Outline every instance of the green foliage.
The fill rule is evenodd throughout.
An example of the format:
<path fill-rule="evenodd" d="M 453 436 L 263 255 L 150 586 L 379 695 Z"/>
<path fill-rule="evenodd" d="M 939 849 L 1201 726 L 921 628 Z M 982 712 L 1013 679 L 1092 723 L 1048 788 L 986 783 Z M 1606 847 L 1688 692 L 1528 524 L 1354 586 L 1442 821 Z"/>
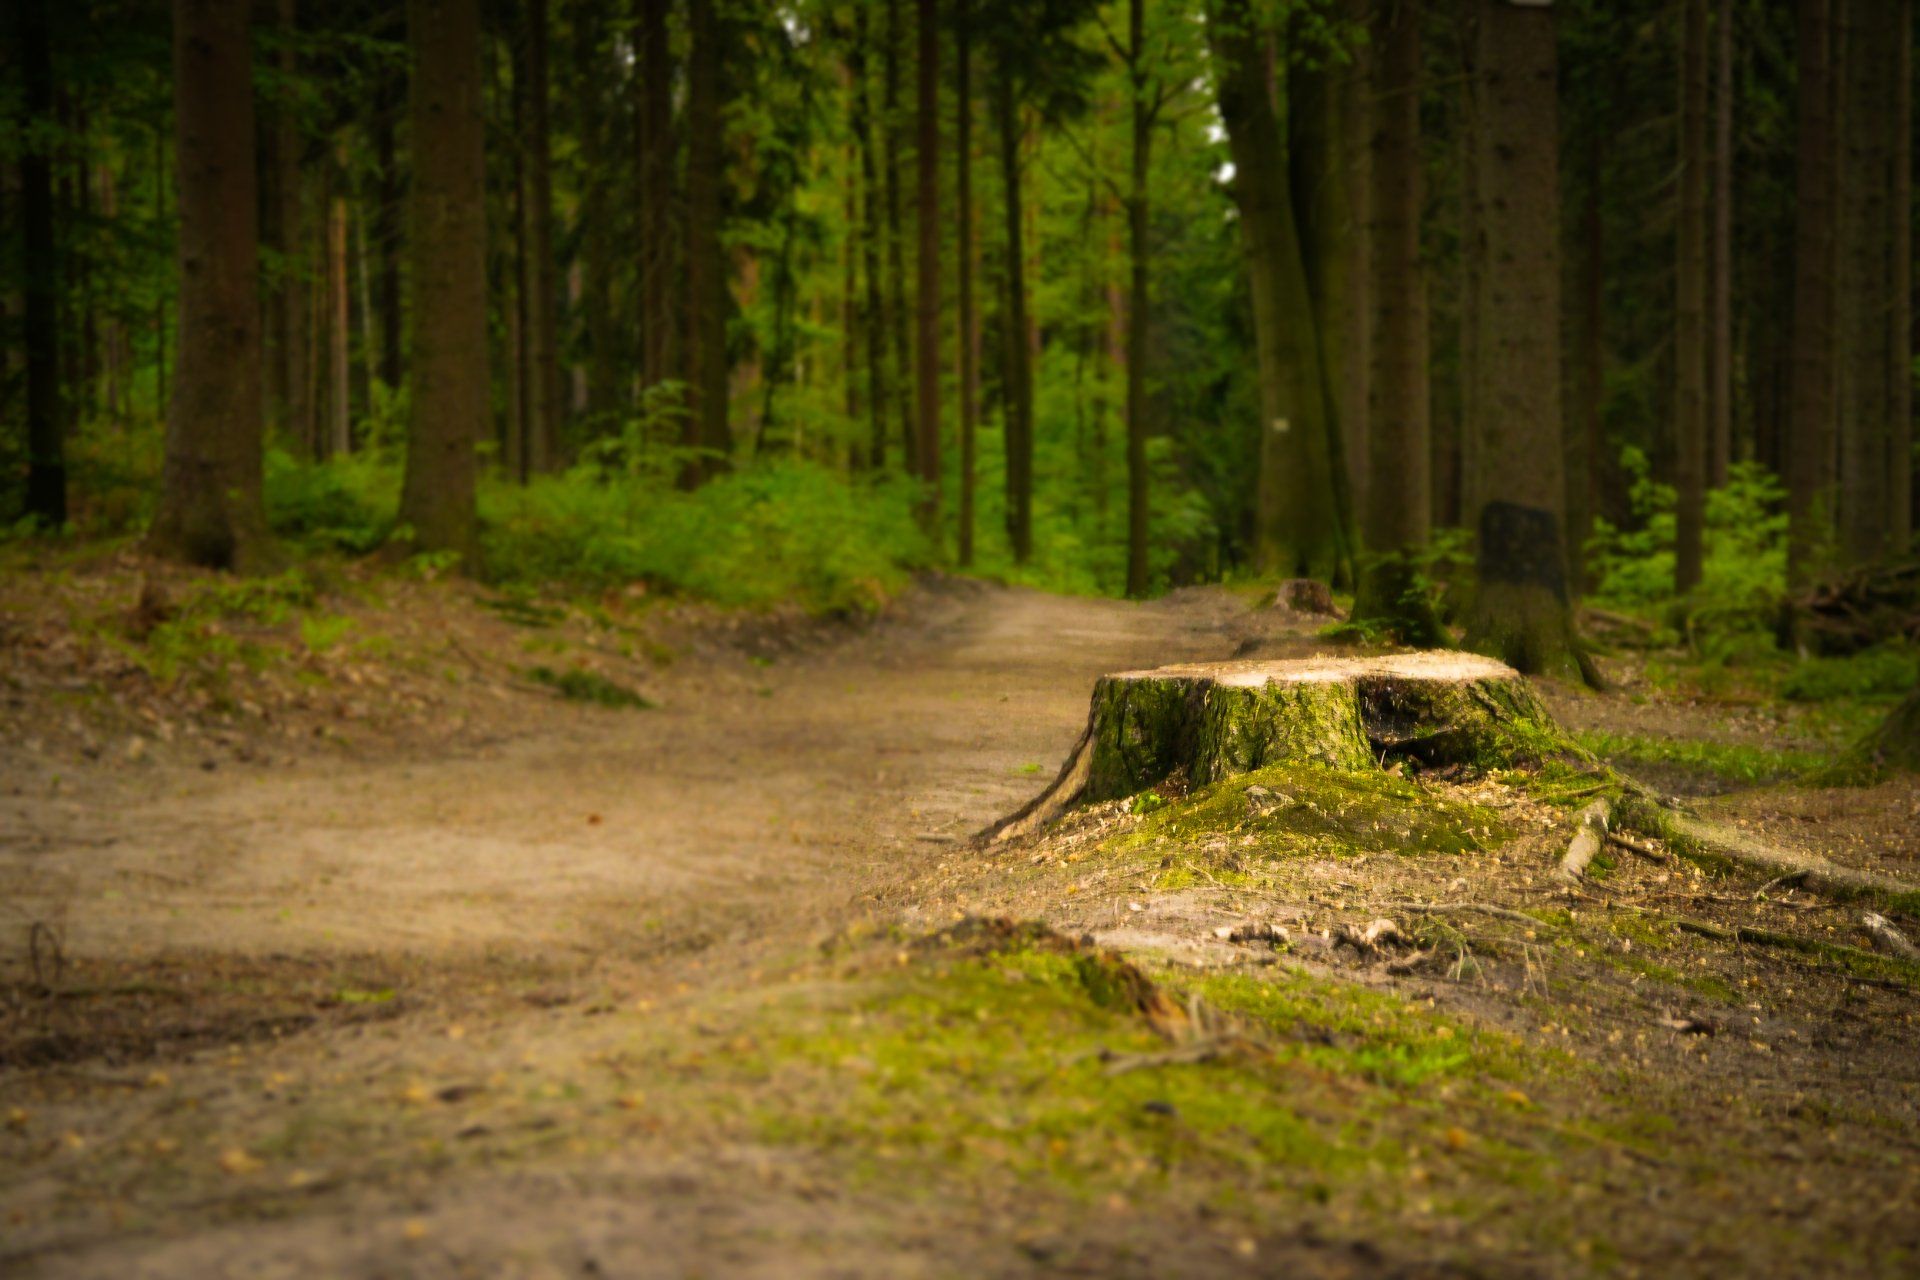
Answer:
<path fill-rule="evenodd" d="M 563 583 L 596 588 L 635 581 L 722 604 L 758 608 L 790 600 L 817 611 L 871 611 L 906 583 L 909 572 L 930 562 L 928 549 L 911 515 L 912 487 L 896 479 L 851 483 L 811 463 L 767 462 L 724 476 L 690 493 L 634 479 L 609 479 L 599 465 L 585 464 L 563 475 L 538 478 L 524 487 L 492 481 L 481 492 L 483 558 L 488 576 L 505 583 Z"/>
<path fill-rule="evenodd" d="M 372 451 L 316 463 L 300 461 L 280 448 L 267 451 L 264 472 L 264 496 L 270 526 L 276 534 L 311 549 L 363 554 L 382 545 L 394 531 L 399 489 L 399 470 L 383 452 Z"/>
<path fill-rule="evenodd" d="M 1826 764 L 1826 754 L 1801 749 L 1761 747 L 1685 738 L 1614 734 L 1598 730 L 1576 734 L 1580 744 L 1604 759 L 1621 764 L 1665 765 L 1715 775 L 1729 782 L 1747 785 L 1793 777 Z"/>
<path fill-rule="evenodd" d="M 1886 644 L 1841 657 L 1817 657 L 1804 660 L 1792 668 L 1779 684 L 1780 695 L 1795 701 L 1822 702 L 1843 698 L 1890 698 L 1903 696 L 1920 683 L 1920 657 L 1910 645 Z"/>
<path fill-rule="evenodd" d="M 552 689 L 566 700 L 585 702 L 612 709 L 649 709 L 657 704 L 623 685 L 596 673 L 578 669 L 558 670 L 542 665 L 527 669 L 525 673 L 531 680 Z"/>
<path fill-rule="evenodd" d="M 1702 582 L 1686 603 L 1689 632 L 1695 637 L 1721 637 L 1708 643 L 1728 644 L 1727 636 L 1757 637 L 1768 634 L 1785 590 L 1786 497 L 1778 479 L 1754 463 L 1738 463 L 1731 467 L 1727 486 L 1708 492 L 1705 515 L 1705 551 Z M 1621 466 L 1629 478 L 1629 499 L 1635 523 L 1620 529 L 1599 518 L 1588 550 L 1596 584 L 1591 596 L 1598 603 L 1625 608 L 1648 608 L 1674 597 L 1675 489 L 1653 479 L 1647 454 L 1629 445 L 1621 452 Z"/>

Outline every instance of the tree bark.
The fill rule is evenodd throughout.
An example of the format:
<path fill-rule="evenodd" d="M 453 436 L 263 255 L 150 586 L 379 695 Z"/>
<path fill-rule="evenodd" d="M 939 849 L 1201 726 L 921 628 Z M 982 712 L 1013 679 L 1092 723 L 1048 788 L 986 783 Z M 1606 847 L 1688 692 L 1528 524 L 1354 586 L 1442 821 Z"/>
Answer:
<path fill-rule="evenodd" d="M 179 218 L 178 367 L 169 404 L 162 495 L 148 541 L 156 553 L 210 567 L 252 572 L 271 559 L 262 495 L 262 410 L 257 268 L 258 239 L 251 55 L 248 0 L 175 0 L 173 8 L 173 69 Z"/>
<path fill-rule="evenodd" d="M 324 259 L 326 263 L 327 372 L 325 389 L 327 434 L 322 451 L 323 456 L 346 456 L 351 450 L 350 302 L 348 260 L 348 204 L 344 187 L 346 176 L 343 169 L 335 168 L 330 176 Z"/>
<path fill-rule="evenodd" d="M 404 379 L 404 320 L 401 266 L 404 236 L 403 230 L 404 190 L 396 142 L 398 118 L 405 108 L 401 76 L 383 77 L 375 124 L 377 175 L 371 235 L 376 262 L 375 305 L 379 318 L 378 379 L 390 389 L 399 389 Z"/>
<path fill-rule="evenodd" d="M 1418 561 L 1430 528 L 1428 323 L 1426 274 L 1421 249 L 1422 165 L 1419 113 L 1422 76 L 1419 0 L 1385 0 L 1375 9 L 1371 42 L 1376 51 L 1371 145 L 1371 329 L 1370 482 L 1364 507 L 1366 556 L 1352 613 L 1353 620 L 1376 623 L 1409 645 L 1428 646 L 1447 642 L 1423 583 Z"/>
<path fill-rule="evenodd" d="M 1912 231 L 1912 4 L 1902 2 L 1893 13 L 1890 41 L 1895 61 L 1893 80 L 1895 91 L 1890 133 L 1891 164 L 1889 212 L 1890 269 L 1888 302 L 1890 355 L 1889 428 L 1886 457 L 1890 489 L 1887 546 L 1897 553 L 1910 545 L 1913 529 L 1914 460 L 1913 456 Z"/>
<path fill-rule="evenodd" d="M 1682 15 L 1681 94 L 1679 117 L 1679 210 L 1676 243 L 1675 364 L 1676 529 L 1675 588 L 1684 595 L 1700 583 L 1703 557 L 1704 497 L 1708 449 L 1707 394 L 1707 304 L 1708 53 L 1707 0 L 1684 0 Z"/>
<path fill-rule="evenodd" d="M 1720 0 L 1715 17 L 1716 80 L 1712 188 L 1711 322 L 1708 355 L 1708 436 L 1707 483 L 1710 488 L 1725 486 L 1734 452 L 1733 216 L 1734 212 L 1734 40 L 1737 9 L 1734 0 Z"/>
<path fill-rule="evenodd" d="M 616 271 L 612 241 L 616 229 L 606 153 L 608 126 L 604 82 L 613 72 L 602 55 L 603 15 L 598 5 L 579 5 L 573 13 L 575 66 L 573 92 L 575 127 L 579 140 L 582 172 L 577 216 L 582 324 L 587 345 L 585 410 L 602 430 L 619 401 L 619 367 L 612 286 Z"/>
<path fill-rule="evenodd" d="M 875 472 L 885 469 L 887 453 L 887 413 L 892 397 L 886 309 L 881 272 L 882 202 L 867 55 L 870 42 L 870 26 L 865 4 L 854 5 L 854 31 L 847 58 L 852 85 L 851 126 L 857 137 L 861 163 L 862 215 L 859 231 L 865 287 L 865 336 L 868 362 L 867 407 L 870 442 L 867 462 Z"/>
<path fill-rule="evenodd" d="M 885 28 L 883 38 L 883 95 L 881 125 L 886 213 L 887 330 L 894 377 L 892 410 L 897 416 L 905 466 L 909 475 L 920 475 L 919 444 L 908 383 L 912 357 L 909 333 L 911 322 L 906 295 L 905 238 L 901 190 L 904 147 L 899 85 L 902 37 L 899 0 L 885 0 Z"/>
<path fill-rule="evenodd" d="M 522 250 L 525 257 L 524 341 L 527 355 L 523 375 L 525 475 L 547 472 L 558 455 L 564 412 L 557 333 L 558 277 L 554 251 L 551 177 L 548 24 L 546 0 L 529 0 L 524 9 L 520 59 L 515 80 L 522 102 L 520 145 L 522 189 L 520 209 Z"/>
<path fill-rule="evenodd" d="M 1586 548 L 1598 507 L 1604 460 L 1603 412 L 1605 400 L 1605 238 L 1604 221 L 1605 168 L 1601 131 L 1596 127 L 1591 129 L 1582 149 L 1585 176 L 1580 236 L 1579 316 L 1573 373 L 1577 381 L 1573 409 L 1576 420 L 1568 428 L 1567 524 L 1570 586 L 1577 595 L 1587 588 Z"/>
<path fill-rule="evenodd" d="M 1218 61 L 1219 106 L 1226 126 L 1251 288 L 1262 407 L 1254 553 L 1257 568 L 1300 576 L 1333 577 L 1348 557 L 1329 447 L 1333 412 L 1288 180 L 1286 146 L 1269 88 L 1266 63 L 1249 0 L 1221 0 L 1209 14 L 1208 28 Z"/>
<path fill-rule="evenodd" d="M 1149 273 L 1150 231 L 1149 186 L 1152 119 L 1145 68 L 1144 0 L 1129 0 L 1129 51 L 1131 159 L 1127 201 L 1129 286 L 1126 301 L 1126 444 L 1128 491 L 1128 548 L 1126 590 L 1129 598 L 1143 598 L 1150 590 L 1148 436 L 1145 371 L 1149 330 Z"/>
<path fill-rule="evenodd" d="M 937 0 L 918 0 L 918 57 L 917 218 L 918 230 L 915 373 L 919 476 L 923 487 L 920 508 L 921 526 L 936 540 L 939 532 L 941 443 L 940 436 L 940 215 L 938 181 L 939 139 L 939 52 Z"/>
<path fill-rule="evenodd" d="M 692 44 L 689 57 L 687 191 L 687 304 L 690 361 L 688 442 L 702 452 L 682 469 L 681 486 L 691 488 L 725 469 L 731 452 L 726 332 L 727 264 L 721 238 L 722 184 L 725 161 L 721 133 L 721 83 L 724 36 L 716 0 L 693 0 L 691 7 Z"/>
<path fill-rule="evenodd" d="M 958 268 L 957 274 L 960 466 L 958 502 L 958 562 L 962 568 L 972 566 L 975 552 L 978 376 L 978 326 L 974 294 L 976 238 L 972 184 L 972 138 L 971 29 L 970 0 L 957 0 L 955 31 L 956 55 L 955 89 L 956 103 L 955 143 Z"/>
<path fill-rule="evenodd" d="M 35 134 L 33 124 L 47 125 L 54 109 L 49 0 L 19 0 L 15 15 L 22 94 L 20 138 L 29 140 L 19 158 L 21 189 L 21 272 L 26 363 L 27 454 L 26 512 L 45 528 L 57 531 L 67 523 L 67 487 L 61 402 L 57 270 L 51 158 L 43 134 Z"/>
<path fill-rule="evenodd" d="M 1821 568 L 1833 536 L 1836 353 L 1834 344 L 1837 133 L 1833 110 L 1834 4 L 1841 0 L 1798 0 L 1796 31 L 1797 61 L 1796 191 L 1790 413 L 1787 447 L 1789 503 L 1789 579 L 1803 585 Z"/>
<path fill-rule="evenodd" d="M 408 0 L 410 135 L 414 165 L 408 233 L 410 306 L 414 327 L 409 436 L 400 514 L 420 548 L 457 554 L 475 568 L 475 445 L 487 431 L 488 403 L 485 198 L 479 0 Z"/>
<path fill-rule="evenodd" d="M 1006 302 L 1002 325 L 1007 495 L 1006 522 L 1015 562 L 1026 565 L 1032 554 L 1032 518 L 1033 404 L 1032 351 L 1028 333 L 1019 116 L 1015 97 L 1012 71 L 996 67 L 995 90 L 1002 176 L 1005 249 Z"/>
<path fill-rule="evenodd" d="M 642 383 L 647 389 L 678 376 L 678 325 L 672 284 L 678 259 L 672 205 L 675 144 L 672 115 L 671 55 L 668 21 L 672 0 L 639 0 L 638 42 L 639 260 L 641 305 Z"/>
<path fill-rule="evenodd" d="M 1475 67 L 1477 192 L 1475 221 L 1485 238 L 1485 266 L 1479 277 L 1476 404 L 1474 457 L 1477 465 L 1478 583 L 1467 613 L 1466 646 L 1500 658 L 1520 670 L 1595 682 L 1598 678 L 1574 630 L 1565 583 L 1559 337 L 1558 102 L 1553 10 L 1478 0 Z"/>

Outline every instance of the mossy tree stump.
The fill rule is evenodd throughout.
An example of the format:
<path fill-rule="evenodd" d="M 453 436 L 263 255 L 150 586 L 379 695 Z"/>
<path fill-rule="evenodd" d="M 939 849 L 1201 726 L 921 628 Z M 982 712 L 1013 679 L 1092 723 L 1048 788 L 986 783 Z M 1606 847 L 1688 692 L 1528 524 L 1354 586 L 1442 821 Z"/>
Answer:
<path fill-rule="evenodd" d="M 1386 759 L 1409 759 L 1427 767 L 1454 764 L 1496 768 L 1584 754 L 1561 732 L 1524 678 L 1502 662 L 1453 650 L 1376 657 L 1227 662 L 1173 666 L 1107 675 L 1096 682 L 1087 730 L 1053 785 L 1036 800 L 989 831 L 996 840 L 1033 829 L 1078 800 L 1096 801 L 1132 795 L 1183 771 L 1194 787 L 1280 763 L 1306 763 L 1351 770 L 1373 769 Z"/>

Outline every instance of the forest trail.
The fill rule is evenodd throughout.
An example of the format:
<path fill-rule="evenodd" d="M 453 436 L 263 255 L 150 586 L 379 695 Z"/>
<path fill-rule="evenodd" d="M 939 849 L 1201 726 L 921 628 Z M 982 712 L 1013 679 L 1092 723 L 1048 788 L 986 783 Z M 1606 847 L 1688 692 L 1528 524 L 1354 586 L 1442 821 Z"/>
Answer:
<path fill-rule="evenodd" d="M 442 1100 L 539 1064 L 593 1061 L 607 1006 L 718 1009 L 751 996 L 763 961 L 804 949 L 885 901 L 890 918 L 948 920 L 964 903 L 913 900 L 906 882 L 1043 785 L 1083 725 L 1089 682 L 1106 669 L 1226 656 L 1260 621 L 1237 596 L 1210 590 L 1143 605 L 953 584 L 920 590 L 901 614 L 829 647 L 761 666 L 729 655 L 676 666 L 646 713 L 560 707 L 525 732 L 472 749 L 355 763 L 322 749 L 265 767 L 110 762 L 53 780 L 44 763 L 19 757 L 9 834 L 0 845 L 0 891 L 14 910 L 57 927 L 70 970 L 108 994 L 177 984 L 195 995 L 131 1033 L 138 1046 L 48 1036 L 56 1062 L 36 1078 L 32 1131 L 72 1123 L 66 1155 L 3 1175 L 0 1198 L 12 1215 L 0 1258 L 9 1274 L 459 1274 L 476 1259 L 517 1256 L 532 1274 L 648 1274 L 947 1274 L 975 1249 L 1008 1264 L 960 1214 L 823 1192 L 812 1174 L 775 1175 L 764 1152 L 684 1150 L 684 1136 L 629 1147 L 614 1163 L 575 1154 L 452 1173 L 438 1156 L 371 1150 L 342 1151 L 333 1173 L 277 1165 L 258 1136 L 287 1124 L 325 1127 L 338 1104 L 411 1113 L 424 1079 Z M 191 1172 L 152 1180 L 152 1165 L 185 1157 Z M 335 1016 L 312 1017 L 316 991 Z"/>
<path fill-rule="evenodd" d="M 107 767 L 67 779 L 55 803 L 13 801 L 15 830 L 0 849 L 0 882 L 23 911 L 59 924 L 68 954 L 101 958 L 147 957 L 185 948 L 240 955 L 391 952 L 431 958 L 501 946 L 592 955 L 661 936 L 763 935 L 798 916 L 808 928 L 889 877 L 892 862 L 968 836 L 1045 784 L 1082 725 L 1091 680 L 1108 669 L 1226 655 L 1245 602 L 1209 592 L 1146 606 L 1029 592 L 956 587 L 921 601 L 912 616 L 799 658 L 752 668 L 718 662 L 669 676 L 660 707 L 643 713 L 577 710 L 557 724 L 442 757 L 427 752 L 362 764 L 319 753 L 271 768 Z"/>

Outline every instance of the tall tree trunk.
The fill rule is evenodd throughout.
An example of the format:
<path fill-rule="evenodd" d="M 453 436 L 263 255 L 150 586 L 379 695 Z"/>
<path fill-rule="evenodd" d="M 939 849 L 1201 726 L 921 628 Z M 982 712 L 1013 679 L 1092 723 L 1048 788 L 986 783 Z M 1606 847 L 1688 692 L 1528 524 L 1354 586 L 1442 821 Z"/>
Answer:
<path fill-rule="evenodd" d="M 1684 0 L 1682 16 L 1681 97 L 1679 116 L 1679 210 L 1676 240 L 1676 299 L 1675 306 L 1676 590 L 1684 594 L 1698 585 L 1702 574 L 1705 476 L 1707 461 L 1707 298 L 1708 60 L 1707 0 Z"/>
<path fill-rule="evenodd" d="M 343 456 L 351 451 L 350 417 L 351 403 L 348 208 L 345 171 L 337 168 L 331 174 L 325 241 L 327 320 L 326 377 L 327 431 L 323 454 L 327 456 Z"/>
<path fill-rule="evenodd" d="M 28 463 L 26 511 L 43 526 L 56 531 L 67 522 L 67 487 L 59 373 L 58 312 L 59 280 L 57 275 L 51 156 L 46 139 L 54 105 L 49 0 L 17 0 L 16 20 L 22 89 L 20 138 L 30 140 L 20 154 L 23 308 L 26 355 L 26 391 Z"/>
<path fill-rule="evenodd" d="M 285 256 L 275 308 L 279 315 L 279 349 L 269 353 L 277 367 L 275 380 L 283 395 L 278 425 L 288 445 L 311 457 L 317 436 L 310 354 L 311 310 L 314 258 L 309 230 L 310 182 L 304 160 L 305 141 L 293 110 L 281 110 L 273 120 L 278 222 L 274 235 Z M 278 56 L 278 72 L 290 84 L 300 71 L 296 43 L 291 37 L 297 32 L 298 14 L 295 0 L 280 0 L 279 23 L 285 35 Z"/>
<path fill-rule="evenodd" d="M 956 205 L 958 251 L 958 336 L 960 465 L 958 504 L 958 561 L 962 568 L 973 565 L 975 549 L 979 329 L 974 296 L 976 237 L 972 183 L 972 140 L 971 31 L 970 0 L 958 0 L 955 27 L 956 53 L 955 109 Z"/>
<path fill-rule="evenodd" d="M 916 306 L 917 340 L 915 371 L 919 474 L 923 487 L 921 514 L 923 527 L 936 538 L 939 530 L 941 441 L 940 436 L 940 211 L 938 186 L 939 134 L 939 53 L 937 0 L 918 0 L 918 66 L 917 207 L 918 241 Z"/>
<path fill-rule="evenodd" d="M 1906 0 L 1841 0 L 1844 75 L 1841 79 L 1840 262 L 1837 310 L 1840 523 L 1842 552 L 1852 564 L 1870 560 L 1891 551 L 1892 487 L 1889 464 L 1892 438 L 1891 385 L 1896 371 L 1889 320 L 1893 262 L 1890 207 L 1892 179 L 1892 118 L 1896 100 L 1893 32 Z"/>
<path fill-rule="evenodd" d="M 1219 107 L 1226 126 L 1251 289 L 1262 408 L 1254 547 L 1255 566 L 1265 570 L 1332 578 L 1349 558 L 1329 445 L 1335 431 L 1317 324 L 1289 187 L 1286 146 L 1270 90 L 1266 60 L 1249 0 L 1219 0 L 1207 22 L 1218 60 Z"/>
<path fill-rule="evenodd" d="M 1479 222 L 1480 196 L 1478 69 L 1478 29 L 1482 8 L 1477 2 L 1457 5 L 1455 23 L 1463 70 L 1458 101 L 1457 139 L 1460 177 L 1459 382 L 1460 415 L 1453 449 L 1446 459 L 1456 473 L 1445 491 L 1455 506 L 1453 523 L 1464 526 L 1476 519 L 1482 500 L 1476 488 L 1481 470 L 1476 455 L 1481 399 L 1477 379 L 1482 368 L 1480 303 L 1486 264 L 1485 234 Z"/>
<path fill-rule="evenodd" d="M 413 320 L 412 387 L 408 445 L 400 513 L 419 547 L 458 553 L 472 566 L 475 553 L 475 445 L 487 431 L 489 387 L 486 338 L 486 245 L 479 0 L 408 0 L 410 139 L 414 163 L 408 234 L 410 309 Z"/>
<path fill-rule="evenodd" d="M 1446 637 L 1424 588 L 1418 556 L 1426 544 L 1430 527 L 1428 322 L 1426 274 L 1421 251 L 1422 163 L 1419 115 L 1422 74 L 1419 0 L 1384 0 L 1374 11 L 1371 42 L 1375 49 L 1370 173 L 1371 353 L 1369 444 L 1372 455 L 1364 513 L 1365 560 L 1351 617 L 1379 624 L 1404 643 L 1424 646 L 1445 643 Z"/>
<path fill-rule="evenodd" d="M 1910 545 L 1913 529 L 1914 461 L 1913 455 L 1912 214 L 1912 4 L 1902 2 L 1893 13 L 1890 41 L 1895 60 L 1893 79 L 1895 90 L 1890 133 L 1891 164 L 1889 214 L 1890 257 L 1888 310 L 1890 351 L 1887 468 L 1890 487 L 1887 544 L 1893 554 L 1903 553 Z"/>
<path fill-rule="evenodd" d="M 554 251 L 549 117 L 550 111 L 547 0 L 528 0 L 525 6 L 519 71 L 524 71 L 524 88 L 517 73 L 516 86 L 522 94 L 520 150 L 523 191 L 521 201 L 522 243 L 525 262 L 524 339 L 527 351 L 524 400 L 525 471 L 530 474 L 548 471 L 558 455 L 564 412 L 557 334 L 558 276 Z"/>
<path fill-rule="evenodd" d="M 401 263 L 403 232 L 404 191 L 396 143 L 398 118 L 404 110 L 403 80 L 398 75 L 383 77 L 375 126 L 377 175 L 371 233 L 372 247 L 376 263 L 374 289 L 380 344 L 377 369 L 378 379 L 390 389 L 398 389 L 404 378 L 404 326 Z"/>
<path fill-rule="evenodd" d="M 173 0 L 173 76 L 179 207 L 179 365 L 169 406 L 162 494 L 149 539 L 156 553 L 211 567 L 253 572 L 270 558 L 262 491 L 262 402 L 257 270 L 258 239 L 253 96 L 248 0 Z"/>
<path fill-rule="evenodd" d="M 602 43 L 602 10 L 596 4 L 578 5 L 573 14 L 575 46 L 575 126 L 580 139 L 582 176 L 578 215 L 581 310 L 587 348 L 585 411 L 602 421 L 618 403 L 618 368 L 612 285 L 615 269 L 612 241 L 614 228 L 605 145 L 608 131 L 603 80 Z"/>
<path fill-rule="evenodd" d="M 893 412 L 897 415 L 907 473 L 920 474 L 919 449 L 907 384 L 911 362 L 909 351 L 910 320 L 906 298 L 906 278 L 901 186 L 904 148 L 899 84 L 902 38 L 899 0 L 885 0 L 885 29 L 883 39 L 883 98 L 881 121 L 886 212 L 886 237 L 888 301 L 888 334 L 892 364 L 895 371 Z"/>
<path fill-rule="evenodd" d="M 668 19 L 673 0 L 639 0 L 638 47 L 639 234 L 642 359 L 642 384 L 648 388 L 678 376 L 678 324 L 673 283 L 677 258 L 673 211 L 675 141 L 672 116 L 672 67 Z"/>
<path fill-rule="evenodd" d="M 1708 437 L 1707 484 L 1715 489 L 1725 484 L 1733 457 L 1734 381 L 1733 283 L 1734 31 L 1737 10 L 1733 0 L 1720 0 L 1715 17 L 1716 86 L 1712 181 L 1711 321 L 1708 354 Z"/>
<path fill-rule="evenodd" d="M 868 366 L 867 403 L 870 441 L 867 464 L 876 472 L 885 468 L 887 453 L 887 412 L 892 400 L 892 385 L 889 377 L 888 328 L 881 272 L 882 203 L 873 114 L 872 89 L 867 59 L 870 42 L 870 26 L 865 4 L 854 5 L 854 31 L 847 58 L 853 96 L 850 108 L 851 127 L 857 138 L 861 167 L 862 213 L 859 230 L 865 289 L 865 342 Z"/>
<path fill-rule="evenodd" d="M 1833 539 L 1835 467 L 1835 310 L 1837 143 L 1832 69 L 1835 56 L 1833 6 L 1842 0 L 1798 0 L 1796 31 L 1797 61 L 1796 192 L 1790 414 L 1787 446 L 1789 503 L 1789 578 L 1803 584 L 1820 569 Z"/>
<path fill-rule="evenodd" d="M 1550 8 L 1513 6 L 1502 0 L 1479 0 L 1475 64 L 1477 204 L 1475 221 L 1485 238 L 1486 264 L 1479 281 L 1479 371 L 1475 378 L 1478 481 L 1478 567 L 1476 592 L 1467 612 L 1466 646 L 1499 657 L 1522 671 L 1593 681 L 1597 676 L 1574 631 L 1565 581 L 1559 331 L 1558 108 L 1554 13 Z"/>
<path fill-rule="evenodd" d="M 1145 598 L 1151 587 L 1149 532 L 1150 522 L 1145 368 L 1149 333 L 1149 186 L 1152 119 L 1145 59 L 1144 0 L 1129 0 L 1130 180 L 1127 197 L 1129 288 L 1125 304 L 1127 320 L 1126 369 L 1126 448 L 1128 489 L 1127 596 Z"/>
<path fill-rule="evenodd" d="M 1605 316 L 1604 145 L 1600 128 L 1591 128 L 1582 150 L 1585 175 L 1580 236 L 1580 288 L 1577 345 L 1573 369 L 1577 388 L 1573 409 L 1575 417 L 1568 437 L 1567 518 L 1570 583 L 1576 594 L 1587 588 L 1586 548 L 1597 512 L 1604 461 L 1603 411 L 1605 400 Z"/>
<path fill-rule="evenodd" d="M 703 452 L 682 471 L 682 487 L 693 487 L 726 467 L 731 448 L 728 408 L 728 366 L 726 340 L 727 266 L 721 238 L 721 187 L 725 162 L 721 134 L 721 79 L 724 35 L 716 8 L 720 0 L 692 0 L 687 115 L 688 131 L 686 281 L 690 365 L 689 442 Z"/>
<path fill-rule="evenodd" d="M 1006 523 L 1016 564 L 1027 564 L 1032 554 L 1033 377 L 1032 352 L 1028 334 L 1020 141 L 1021 125 L 1011 71 L 996 67 L 995 98 L 1002 175 L 1006 301 L 1002 321 L 1003 355 L 1002 389 L 1005 407 Z"/>

